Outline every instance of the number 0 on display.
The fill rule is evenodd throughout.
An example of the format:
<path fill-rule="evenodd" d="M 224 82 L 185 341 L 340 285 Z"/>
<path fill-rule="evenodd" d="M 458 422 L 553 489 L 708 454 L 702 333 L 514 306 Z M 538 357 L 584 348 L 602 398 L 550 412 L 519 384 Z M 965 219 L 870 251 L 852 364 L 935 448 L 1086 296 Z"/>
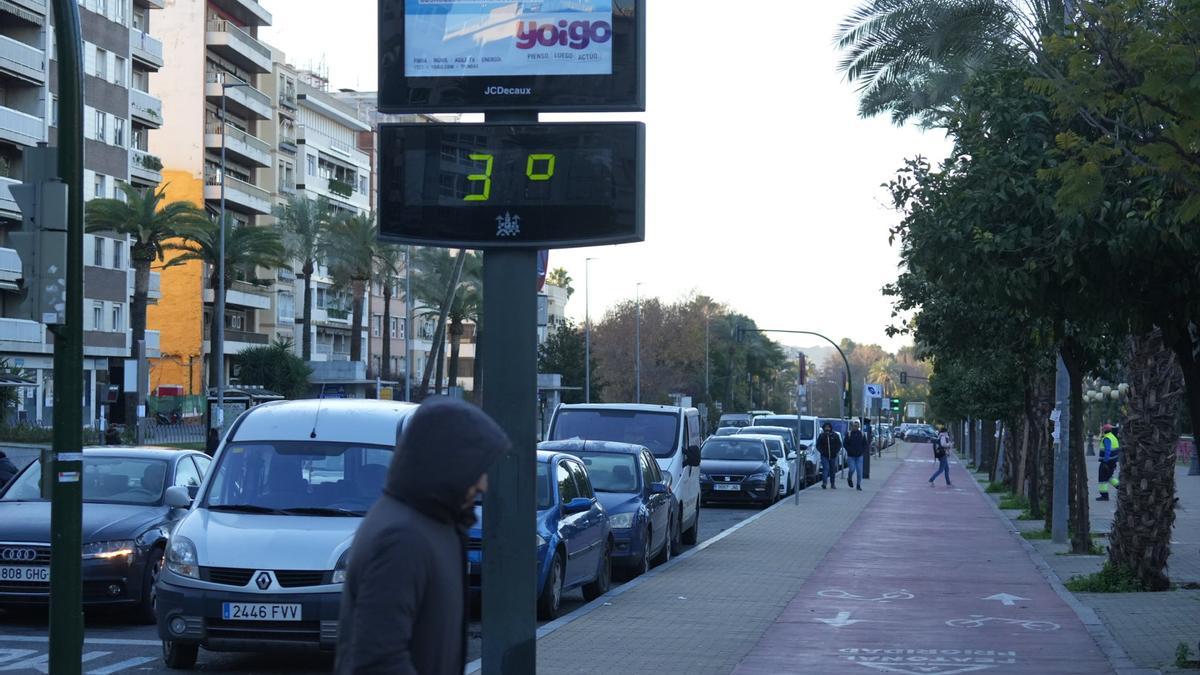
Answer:
<path fill-rule="evenodd" d="M 481 192 L 474 192 L 463 197 L 463 201 L 472 202 L 490 200 L 494 155 L 482 153 L 468 154 L 470 160 L 483 163 L 483 173 L 469 174 L 466 179 L 472 183 L 482 183 Z M 535 182 L 543 182 L 551 180 L 555 174 L 556 155 L 551 153 L 535 153 L 528 156 L 526 166 L 526 175 L 529 180 Z"/>

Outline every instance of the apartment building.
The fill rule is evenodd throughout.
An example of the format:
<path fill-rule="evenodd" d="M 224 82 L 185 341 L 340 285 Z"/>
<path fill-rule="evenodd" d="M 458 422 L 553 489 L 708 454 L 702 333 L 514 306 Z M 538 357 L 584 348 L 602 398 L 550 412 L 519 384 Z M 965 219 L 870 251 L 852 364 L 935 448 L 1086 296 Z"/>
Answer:
<path fill-rule="evenodd" d="M 51 9 L 47 0 L 5 0 L 0 3 L 0 357 L 11 367 L 22 369 L 31 386 L 21 388 L 17 419 L 25 424 L 53 424 L 52 339 L 42 324 L 17 314 L 17 293 L 37 280 L 23 279 L 18 252 L 7 245 L 7 233 L 20 226 L 21 215 L 9 189 L 26 174 L 21 152 L 40 143 L 57 144 L 57 77 Z M 162 101 L 149 93 L 153 75 L 164 66 L 162 43 L 150 35 L 153 15 L 156 28 L 165 0 L 79 0 L 85 65 L 84 102 L 84 200 L 122 197 L 121 183 L 153 188 L 161 179 L 160 162 L 148 149 L 150 131 L 163 125 Z M 129 301 L 133 284 L 128 238 L 109 233 L 85 235 L 84 304 L 84 420 L 90 426 L 98 417 L 97 391 L 111 382 L 122 384 L 124 360 L 130 356 Z M 158 356 L 159 332 L 147 331 L 148 354 Z M 159 298 L 158 274 L 151 278 L 151 303 Z"/>
<path fill-rule="evenodd" d="M 149 150 L 162 159 L 162 177 L 169 198 L 188 200 L 217 215 L 223 204 L 227 218 L 239 226 L 269 226 L 275 187 L 270 181 L 275 149 L 260 136 L 275 123 L 274 102 L 263 90 L 273 71 L 271 48 L 258 39 L 258 28 L 272 24 L 271 14 L 255 0 L 193 0 L 166 3 L 155 30 L 169 46 L 171 56 L 150 88 L 164 103 L 164 121 L 160 132 L 151 136 Z M 214 296 L 207 264 L 191 263 L 162 271 L 162 303 L 148 313 L 148 324 L 162 332 L 163 354 L 152 363 L 151 386 L 178 386 L 188 393 L 201 393 L 207 378 Z M 239 278 L 226 290 L 224 368 L 227 378 L 233 357 L 243 349 L 269 344 L 275 318 L 274 289 Z"/>

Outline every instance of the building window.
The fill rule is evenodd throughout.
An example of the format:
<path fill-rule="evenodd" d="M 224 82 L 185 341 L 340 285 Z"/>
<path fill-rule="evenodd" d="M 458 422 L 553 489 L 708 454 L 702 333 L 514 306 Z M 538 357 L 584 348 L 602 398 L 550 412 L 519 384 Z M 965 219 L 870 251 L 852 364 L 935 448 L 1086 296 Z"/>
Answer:
<path fill-rule="evenodd" d="M 119 56 L 114 56 L 114 83 L 121 86 L 126 86 L 126 58 Z"/>
<path fill-rule="evenodd" d="M 394 339 L 398 338 L 398 317 L 390 317 L 389 334 L 390 338 Z"/>
<path fill-rule="evenodd" d="M 94 197 L 99 198 L 103 198 L 107 196 L 106 189 L 106 176 L 99 174 L 94 174 Z M 101 262 L 97 262 L 97 266 L 101 266 Z"/>
<path fill-rule="evenodd" d="M 317 288 L 316 291 L 315 307 L 319 309 L 323 309 L 326 307 L 327 297 L 327 290 L 323 288 Z"/>
<path fill-rule="evenodd" d="M 307 175 L 312 176 L 317 176 L 317 167 L 316 158 L 311 155 L 306 155 L 307 169 Z"/>
<path fill-rule="evenodd" d="M 134 7 L 132 15 L 132 27 L 137 30 L 142 32 L 146 32 L 148 10 L 140 7 Z"/>
<path fill-rule="evenodd" d="M 372 318 L 371 323 L 372 337 L 380 337 L 382 333 L 382 316 L 377 314 L 371 316 Z"/>
<path fill-rule="evenodd" d="M 93 258 L 92 265 L 98 267 L 103 266 L 104 238 L 97 236 L 93 236 Z"/>
<path fill-rule="evenodd" d="M 126 19 L 126 0 L 116 0 L 113 17 L 113 21 L 121 25 L 125 25 Z"/>
<path fill-rule="evenodd" d="M 112 243 L 112 267 L 119 270 L 124 269 L 124 242 L 115 240 Z"/>
<path fill-rule="evenodd" d="M 294 294 L 289 292 L 280 292 L 278 295 L 277 319 L 282 322 L 290 322 L 294 321 L 295 313 L 295 303 Z"/>
<path fill-rule="evenodd" d="M 51 125 L 57 127 L 58 123 L 59 105 L 59 101 L 57 96 L 53 96 L 51 100 Z"/>
<path fill-rule="evenodd" d="M 106 113 L 98 110 L 93 112 L 95 112 L 94 139 L 103 142 L 107 142 L 106 137 Z"/>
<path fill-rule="evenodd" d="M 111 315 L 112 320 L 111 331 L 116 332 L 124 331 L 123 314 L 123 305 L 119 303 L 113 303 Z"/>
<path fill-rule="evenodd" d="M 95 54 L 94 71 L 94 75 L 101 79 L 107 80 L 107 72 L 108 52 L 103 49 L 97 48 Z"/>
<path fill-rule="evenodd" d="M 362 194 L 367 194 L 368 190 L 367 183 L 367 177 L 364 175 L 360 175 L 358 181 L 359 185 L 358 192 Z"/>
<path fill-rule="evenodd" d="M 122 118 L 114 118 L 114 127 L 113 142 L 112 144 L 118 147 L 125 147 L 125 138 L 126 120 Z"/>

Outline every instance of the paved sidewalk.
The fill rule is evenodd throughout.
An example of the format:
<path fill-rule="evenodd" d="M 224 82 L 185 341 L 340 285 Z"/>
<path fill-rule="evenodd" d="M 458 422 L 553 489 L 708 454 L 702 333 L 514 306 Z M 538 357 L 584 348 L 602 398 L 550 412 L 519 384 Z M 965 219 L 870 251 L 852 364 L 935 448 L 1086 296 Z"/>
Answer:
<path fill-rule="evenodd" d="M 728 674 L 755 647 L 759 639 L 881 488 L 900 462 L 893 447 L 880 459 L 872 459 L 872 479 L 865 482 L 864 491 L 848 490 L 844 478 L 836 491 L 809 488 L 800 493 L 800 507 L 794 506 L 791 497 L 740 528 L 595 602 L 594 610 L 554 629 L 538 641 L 538 673 L 638 674 L 649 673 Z"/>
<path fill-rule="evenodd" d="M 1097 674 L 1114 672 L 1077 614 L 1042 575 L 1020 539 L 1013 535 L 973 479 L 957 465 L 951 475 L 956 488 L 928 487 L 926 481 L 934 466 L 921 449 L 902 465 L 805 583 L 797 595 L 735 671 L 745 675 L 796 673 L 951 673 Z"/>

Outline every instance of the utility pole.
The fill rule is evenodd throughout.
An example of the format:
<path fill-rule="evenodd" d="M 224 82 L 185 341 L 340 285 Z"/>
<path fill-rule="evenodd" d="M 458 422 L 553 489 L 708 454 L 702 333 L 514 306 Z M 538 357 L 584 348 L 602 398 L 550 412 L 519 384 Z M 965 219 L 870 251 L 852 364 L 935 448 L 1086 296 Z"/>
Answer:
<path fill-rule="evenodd" d="M 589 257 L 585 259 L 585 385 L 584 389 L 585 403 L 590 403 L 591 377 L 590 350 L 591 334 L 590 311 L 590 262 L 596 258 Z"/>
<path fill-rule="evenodd" d="M 412 375 L 413 369 L 412 334 L 413 328 L 412 324 L 413 306 L 411 291 L 412 246 L 408 245 L 405 252 L 405 385 L 405 401 L 412 402 Z"/>
<path fill-rule="evenodd" d="M 640 289 L 642 282 L 638 282 L 635 287 L 636 318 L 635 337 L 635 403 L 641 403 L 641 351 L 640 344 L 641 322 Z"/>
<path fill-rule="evenodd" d="M 709 356 L 710 334 L 710 317 L 706 307 L 705 318 L 705 396 L 706 402 L 711 400 L 710 389 L 710 360 Z"/>
<path fill-rule="evenodd" d="M 1068 539 L 1068 525 L 1069 421 L 1071 412 L 1069 407 L 1070 399 L 1070 379 L 1065 363 L 1060 355 L 1057 360 L 1056 387 L 1055 433 L 1058 441 L 1054 447 L 1053 467 L 1052 520 L 1052 539 L 1055 543 L 1064 544 Z"/>
<path fill-rule="evenodd" d="M 246 87 L 250 85 L 244 82 L 228 83 L 224 74 L 220 81 L 222 95 L 221 100 L 220 135 L 221 139 L 220 158 L 220 184 L 217 283 L 214 300 L 213 327 L 211 331 L 211 355 L 216 382 L 217 404 L 216 413 L 210 421 L 210 426 L 218 430 L 219 436 L 224 434 L 224 405 L 225 383 L 224 356 L 224 328 L 226 285 L 226 255 L 225 246 L 227 222 L 226 201 L 226 136 L 229 128 L 226 109 L 227 93 L 228 88 Z M 311 330 L 306 324 L 305 330 Z"/>

